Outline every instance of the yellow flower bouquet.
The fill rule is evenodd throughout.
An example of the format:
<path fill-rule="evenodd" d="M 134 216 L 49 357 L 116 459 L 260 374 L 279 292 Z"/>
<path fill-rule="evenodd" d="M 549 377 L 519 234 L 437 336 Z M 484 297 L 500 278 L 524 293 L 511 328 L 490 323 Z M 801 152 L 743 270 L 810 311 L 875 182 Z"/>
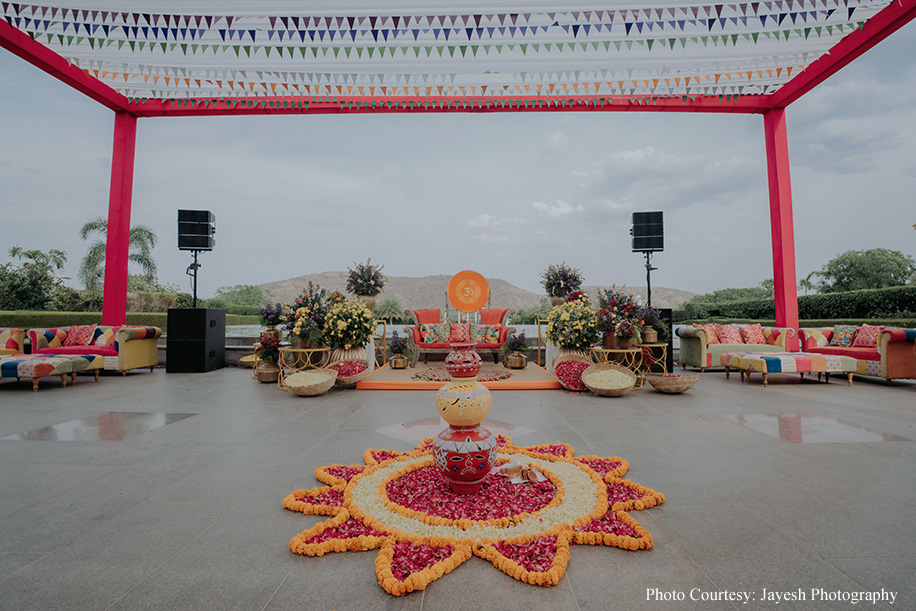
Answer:
<path fill-rule="evenodd" d="M 375 330 L 376 326 L 374 315 L 362 303 L 356 300 L 344 300 L 332 306 L 325 319 L 323 330 L 323 336 L 326 343 L 334 348 L 342 348 L 346 350 L 365 346 Z"/>
<path fill-rule="evenodd" d="M 554 307 L 548 316 L 547 337 L 554 344 L 567 349 L 586 351 L 598 341 L 600 334 L 597 316 L 583 300 L 577 300 Z"/>

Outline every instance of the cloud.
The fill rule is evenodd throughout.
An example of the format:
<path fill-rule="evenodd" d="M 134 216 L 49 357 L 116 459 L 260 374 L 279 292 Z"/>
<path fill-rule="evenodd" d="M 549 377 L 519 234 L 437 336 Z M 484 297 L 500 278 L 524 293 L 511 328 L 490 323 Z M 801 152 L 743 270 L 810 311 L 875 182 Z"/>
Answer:
<path fill-rule="evenodd" d="M 475 218 L 467 220 L 467 226 L 472 227 L 488 227 L 497 228 L 505 224 L 514 224 L 518 225 L 526 223 L 525 219 L 511 217 L 499 218 L 484 213 Z"/>
<path fill-rule="evenodd" d="M 508 245 L 518 240 L 505 236 L 489 234 L 477 234 L 475 237 L 476 240 L 486 243 L 493 244 Z"/>
<path fill-rule="evenodd" d="M 538 201 L 532 203 L 532 207 L 535 209 L 545 213 L 552 218 L 558 218 L 578 211 L 582 211 L 583 209 L 582 205 L 573 206 L 565 201 L 557 199 L 552 203 Z"/>

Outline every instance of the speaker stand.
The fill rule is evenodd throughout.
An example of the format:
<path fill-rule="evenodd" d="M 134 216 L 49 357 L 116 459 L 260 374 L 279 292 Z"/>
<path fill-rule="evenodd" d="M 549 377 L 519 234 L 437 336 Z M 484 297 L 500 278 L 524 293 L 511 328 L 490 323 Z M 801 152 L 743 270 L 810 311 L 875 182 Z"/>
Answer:
<path fill-rule="evenodd" d="M 652 252 L 647 251 L 645 252 L 646 260 L 645 266 L 647 271 L 647 306 L 651 308 L 651 282 L 650 275 L 652 270 L 657 270 L 657 268 L 651 265 Z"/>
<path fill-rule="evenodd" d="M 193 252 L 193 262 L 186 271 L 186 274 L 192 277 L 193 304 L 193 308 L 197 308 L 198 301 L 197 292 L 197 272 L 200 267 L 198 260 L 198 253 L 201 251 L 195 250 Z"/>

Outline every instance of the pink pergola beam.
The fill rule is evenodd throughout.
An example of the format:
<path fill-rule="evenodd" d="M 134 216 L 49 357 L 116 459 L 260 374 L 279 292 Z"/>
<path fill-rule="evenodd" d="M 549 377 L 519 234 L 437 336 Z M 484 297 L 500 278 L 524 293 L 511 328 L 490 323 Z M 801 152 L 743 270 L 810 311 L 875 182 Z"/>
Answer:
<path fill-rule="evenodd" d="M 764 115 L 764 124 L 768 173 L 774 283 L 775 318 L 776 326 L 799 329 L 799 321 L 796 282 L 795 250 L 791 193 L 791 187 L 787 132 L 784 109 L 778 108 L 772 110 Z M 797 339 L 786 343 L 786 350 L 794 350 L 797 346 Z"/>
<path fill-rule="evenodd" d="M 886 7 L 865 23 L 863 29 L 856 30 L 848 35 L 830 49 L 828 53 L 819 58 L 773 94 L 773 107 L 786 107 L 892 34 L 916 17 L 916 0 L 897 0 Z M 908 61 L 910 57 L 902 57 L 900 61 Z"/>
<path fill-rule="evenodd" d="M 102 324 L 115 326 L 124 324 L 126 320 L 130 219 L 136 136 L 137 130 L 137 117 L 128 113 L 120 112 L 115 114 L 111 179 L 107 231 L 106 256 L 103 301 Z"/>
<path fill-rule="evenodd" d="M 750 95 L 724 98 L 699 96 L 668 97 L 650 96 L 603 96 L 595 97 L 573 96 L 536 98 L 532 97 L 432 97 L 422 98 L 392 97 L 358 98 L 321 96 L 318 100 L 299 97 L 246 98 L 237 100 L 217 99 L 194 99 L 182 101 L 148 99 L 129 102 L 127 111 L 142 117 L 229 115 L 371 114 L 392 113 L 434 113 L 457 112 L 463 113 L 576 112 L 658 112 L 764 113 L 772 107 L 772 98 L 768 95 Z"/>
<path fill-rule="evenodd" d="M 0 19 L 0 47 L 4 48 L 110 109 L 118 112 L 127 110 L 128 98 L 99 80 L 89 76 L 83 71 L 46 47 L 34 41 L 26 34 Z"/>

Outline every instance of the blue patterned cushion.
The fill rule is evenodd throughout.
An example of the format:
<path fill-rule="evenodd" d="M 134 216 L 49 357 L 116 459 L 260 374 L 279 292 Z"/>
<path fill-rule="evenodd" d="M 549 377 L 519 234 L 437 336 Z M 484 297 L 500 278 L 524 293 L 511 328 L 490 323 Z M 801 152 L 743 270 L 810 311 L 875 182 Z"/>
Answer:
<path fill-rule="evenodd" d="M 499 339 L 500 329 L 500 325 L 487 325 L 476 323 L 470 323 L 470 341 L 474 343 L 483 344 L 491 344 L 498 343 Z"/>

